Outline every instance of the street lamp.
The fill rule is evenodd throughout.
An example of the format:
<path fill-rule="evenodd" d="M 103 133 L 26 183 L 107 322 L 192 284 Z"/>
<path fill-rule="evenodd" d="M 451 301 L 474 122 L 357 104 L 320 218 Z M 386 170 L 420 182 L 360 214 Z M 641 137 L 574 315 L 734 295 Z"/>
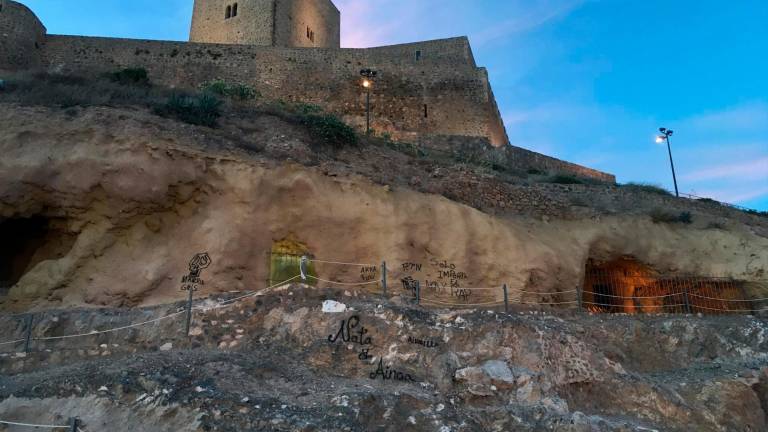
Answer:
<path fill-rule="evenodd" d="M 662 133 L 656 137 L 656 142 L 660 144 L 666 142 L 668 149 L 669 156 L 672 172 L 675 191 L 676 196 L 679 197 L 678 185 L 677 185 L 675 169 L 671 150 L 670 137 L 673 135 L 674 131 L 663 127 L 658 130 Z"/>
<path fill-rule="evenodd" d="M 366 91 L 366 134 L 370 134 L 370 97 L 371 89 L 373 85 L 373 80 L 377 77 L 377 72 L 373 70 L 369 69 L 363 69 L 359 72 L 363 78 L 362 84 Z"/>

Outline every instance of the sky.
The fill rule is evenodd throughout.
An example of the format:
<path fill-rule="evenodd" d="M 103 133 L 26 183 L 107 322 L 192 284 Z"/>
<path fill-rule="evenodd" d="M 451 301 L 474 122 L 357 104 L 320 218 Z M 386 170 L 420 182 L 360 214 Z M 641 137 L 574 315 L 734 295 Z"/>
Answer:
<path fill-rule="evenodd" d="M 768 0 L 333 0 L 342 13 L 342 47 L 366 47 L 468 35 L 478 64 L 488 68 L 494 91 L 512 144 L 616 174 L 618 182 L 647 182 L 674 190 L 666 146 L 654 143 L 659 126 L 675 130 L 671 143 L 680 191 L 768 212 Z M 187 40 L 193 0 L 21 0 L 36 12 L 51 33 L 172 40 Z"/>

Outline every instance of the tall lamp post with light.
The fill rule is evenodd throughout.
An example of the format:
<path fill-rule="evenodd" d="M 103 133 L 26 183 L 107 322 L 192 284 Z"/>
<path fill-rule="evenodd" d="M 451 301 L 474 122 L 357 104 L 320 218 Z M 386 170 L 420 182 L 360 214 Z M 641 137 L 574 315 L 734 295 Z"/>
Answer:
<path fill-rule="evenodd" d="M 373 80 L 377 77 L 377 72 L 373 70 L 369 69 L 363 69 L 359 72 L 363 78 L 362 84 L 366 91 L 366 134 L 370 134 L 370 99 L 371 89 L 373 85 Z"/>
<path fill-rule="evenodd" d="M 663 127 L 658 130 L 662 133 L 656 137 L 656 142 L 660 144 L 666 142 L 668 148 L 668 152 L 671 166 L 675 191 L 676 196 L 679 197 L 678 185 L 677 185 L 675 169 L 671 150 L 670 137 L 673 135 L 674 131 Z"/>

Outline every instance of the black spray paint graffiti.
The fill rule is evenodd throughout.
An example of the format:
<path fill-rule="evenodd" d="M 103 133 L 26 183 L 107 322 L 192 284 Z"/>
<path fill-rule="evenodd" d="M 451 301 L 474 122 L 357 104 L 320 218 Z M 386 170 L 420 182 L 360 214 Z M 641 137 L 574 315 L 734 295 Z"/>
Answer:
<path fill-rule="evenodd" d="M 389 366 L 383 367 L 383 359 L 380 359 L 378 365 L 377 369 L 369 374 L 370 379 L 375 380 L 380 377 L 383 381 L 389 380 L 404 381 L 408 381 L 415 382 L 414 378 L 409 374 L 398 371 L 393 369 Z"/>
<path fill-rule="evenodd" d="M 204 282 L 199 276 L 203 270 L 209 267 L 212 261 L 208 253 L 198 253 L 193 257 L 189 263 L 189 274 L 182 277 L 182 285 L 181 290 L 186 291 L 197 291 Z"/>
<path fill-rule="evenodd" d="M 361 268 L 360 277 L 362 281 L 367 282 L 375 280 L 378 272 L 378 268 L 374 266 L 366 266 Z"/>
<path fill-rule="evenodd" d="M 404 291 L 408 292 L 411 295 L 415 297 L 417 288 L 419 286 L 419 282 L 410 276 L 407 276 L 401 280 L 403 287 Z"/>
<path fill-rule="evenodd" d="M 440 345 L 439 344 L 439 343 L 433 340 L 429 339 L 423 339 L 417 338 L 410 336 L 408 336 L 408 341 L 409 343 L 423 346 L 427 348 L 434 348 Z"/>
<path fill-rule="evenodd" d="M 422 266 L 422 265 L 418 263 L 407 262 L 401 264 L 402 270 L 404 272 L 421 272 Z"/>
<path fill-rule="evenodd" d="M 369 332 L 364 326 L 360 324 L 360 320 L 359 316 L 355 315 L 346 320 L 342 320 L 338 332 L 334 335 L 329 335 L 327 340 L 331 343 L 337 342 L 340 338 L 344 342 L 350 342 L 361 346 L 358 357 L 362 362 L 372 358 L 369 353 L 370 349 L 368 346 L 372 346 L 372 338 L 365 335 Z"/>

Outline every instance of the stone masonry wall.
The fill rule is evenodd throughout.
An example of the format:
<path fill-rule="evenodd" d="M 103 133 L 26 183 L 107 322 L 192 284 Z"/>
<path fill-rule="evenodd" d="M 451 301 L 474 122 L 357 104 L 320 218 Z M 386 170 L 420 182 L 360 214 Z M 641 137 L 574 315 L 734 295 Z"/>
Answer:
<path fill-rule="evenodd" d="M 534 169 L 551 174 L 568 174 L 580 177 L 595 179 L 612 184 L 616 182 L 615 176 L 610 174 L 551 157 L 519 147 L 508 145 L 501 147 L 493 147 L 487 139 L 483 137 L 469 139 L 465 137 L 434 135 L 420 139 L 420 144 L 427 149 L 435 150 L 457 155 L 466 159 L 483 160 L 499 163 L 509 169 L 524 172 Z"/>
<path fill-rule="evenodd" d="M 16 2 L 8 2 L 0 0 L 0 70 L 15 70 L 27 68 L 38 64 L 40 57 L 40 48 L 45 38 L 46 30 L 44 26 L 30 9 L 23 5 Z"/>
<path fill-rule="evenodd" d="M 274 0 L 195 0 L 190 35 L 190 42 L 232 44 L 247 44 L 265 46 L 273 46 Z M 238 3 L 237 15 L 227 19 L 225 15 L 226 7 Z"/>
<path fill-rule="evenodd" d="M 217 78 L 248 83 L 270 98 L 319 104 L 336 113 L 355 126 L 362 127 L 365 121 L 365 92 L 361 84 L 359 72 L 361 68 L 370 67 L 380 72 L 371 94 L 373 124 L 375 129 L 395 135 L 428 134 L 490 136 L 497 130 L 494 144 L 500 145 L 507 141 L 497 133 L 503 127 L 495 109 L 485 71 L 476 67 L 466 37 L 367 49 L 311 49 L 202 44 L 137 40 L 62 36 L 49 36 L 43 50 L 44 67 L 52 72 L 90 73 L 114 70 L 127 67 L 146 67 L 154 82 L 179 87 L 196 87 L 204 81 Z"/>
<path fill-rule="evenodd" d="M 274 29 L 275 27 L 274 46 L 289 47 L 307 47 L 340 48 L 340 13 L 330 0 L 274 0 L 275 6 Z"/>

